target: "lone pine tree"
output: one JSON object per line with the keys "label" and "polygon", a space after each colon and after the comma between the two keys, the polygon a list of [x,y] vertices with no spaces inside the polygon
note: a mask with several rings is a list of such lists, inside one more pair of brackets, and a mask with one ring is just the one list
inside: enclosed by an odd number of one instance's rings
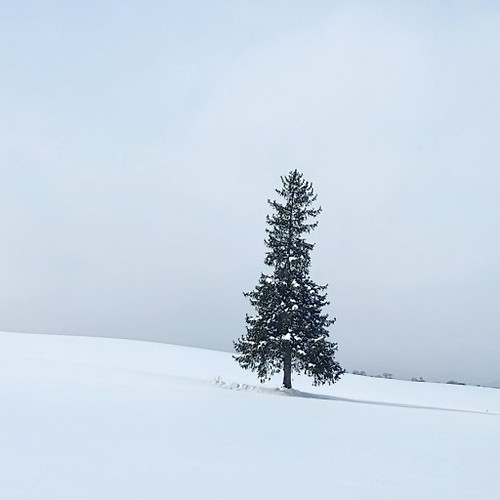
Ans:
{"label": "lone pine tree", "polygon": [[271,274],[262,273],[255,289],[245,293],[256,311],[256,316],[246,316],[246,334],[233,343],[236,351],[235,358],[242,368],[256,371],[261,383],[282,369],[283,373],[283,387],[292,388],[292,372],[302,372],[312,377],[314,385],[337,382],[344,371],[335,359],[337,344],[327,340],[329,336],[328,327],[334,323],[322,310],[328,303],[325,291],[327,287],[318,285],[311,280],[309,273],[311,260],[310,253],[314,246],[304,238],[318,225],[315,219],[322,209],[311,206],[317,200],[311,183],[305,181],[302,174],[296,170],[281,178],[283,188],[276,191],[281,201],[268,201],[274,212],[265,219],[267,223],[265,244],[267,248],[265,264],[273,269]]}

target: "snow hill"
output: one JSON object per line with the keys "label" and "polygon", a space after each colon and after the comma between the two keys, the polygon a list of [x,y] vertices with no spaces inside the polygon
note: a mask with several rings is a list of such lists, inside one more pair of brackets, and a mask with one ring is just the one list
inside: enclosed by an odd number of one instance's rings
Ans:
{"label": "snow hill", "polygon": [[347,375],[335,386],[312,388],[308,378],[294,378],[295,392],[279,391],[279,379],[263,386],[257,383],[254,374],[242,371],[228,353],[128,340],[0,333],[0,498],[7,500],[128,500],[321,499],[335,498],[363,500],[496,499],[500,490],[500,390],[387,380]]}

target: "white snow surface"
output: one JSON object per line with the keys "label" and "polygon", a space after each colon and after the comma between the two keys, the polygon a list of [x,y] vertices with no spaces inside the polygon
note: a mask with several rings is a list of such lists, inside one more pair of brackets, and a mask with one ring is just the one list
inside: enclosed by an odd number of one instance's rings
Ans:
{"label": "white snow surface", "polygon": [[336,385],[313,388],[307,378],[295,377],[293,391],[278,390],[279,378],[261,386],[251,372],[243,372],[228,353],[137,341],[79,337],[0,333],[0,498],[8,500],[46,500],[285,499],[326,498],[358,499],[496,499],[500,490],[500,390],[381,379],[347,375]]}

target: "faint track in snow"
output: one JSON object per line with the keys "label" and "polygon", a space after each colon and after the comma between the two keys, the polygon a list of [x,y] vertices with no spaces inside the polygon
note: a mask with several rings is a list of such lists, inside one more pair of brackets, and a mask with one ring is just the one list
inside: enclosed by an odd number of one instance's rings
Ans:
{"label": "faint track in snow", "polygon": [[215,385],[221,388],[232,390],[240,391],[253,392],[267,392],[261,388],[255,386],[247,384],[241,384],[236,382],[232,382],[224,380],[221,376],[214,376],[211,382]]}

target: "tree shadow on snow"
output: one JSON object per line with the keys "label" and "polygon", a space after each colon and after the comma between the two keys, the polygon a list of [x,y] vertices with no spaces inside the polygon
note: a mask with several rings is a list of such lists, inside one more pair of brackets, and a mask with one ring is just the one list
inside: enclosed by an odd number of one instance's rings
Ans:
{"label": "tree shadow on snow", "polygon": [[420,405],[391,402],[349,398],[334,396],[330,395],[306,392],[293,389],[288,389],[280,388],[273,391],[285,396],[333,401],[349,403],[398,408],[427,410],[479,414],[495,415],[498,416],[498,413],[490,412],[487,409],[483,411],[479,410],[472,410],[451,408],[431,406]]}
{"label": "tree shadow on snow", "polygon": [[465,413],[492,415],[499,416],[499,413],[491,412],[487,409],[483,411],[432,406],[400,403],[387,401],[378,401],[363,399],[348,398],[323,394],[313,393],[292,389],[261,387],[252,385],[226,381],[222,377],[219,376],[212,378],[211,383],[216,385],[221,388],[237,391],[252,392],[289,397],[330,401],[358,404],[388,407],[396,408],[411,409]]}

